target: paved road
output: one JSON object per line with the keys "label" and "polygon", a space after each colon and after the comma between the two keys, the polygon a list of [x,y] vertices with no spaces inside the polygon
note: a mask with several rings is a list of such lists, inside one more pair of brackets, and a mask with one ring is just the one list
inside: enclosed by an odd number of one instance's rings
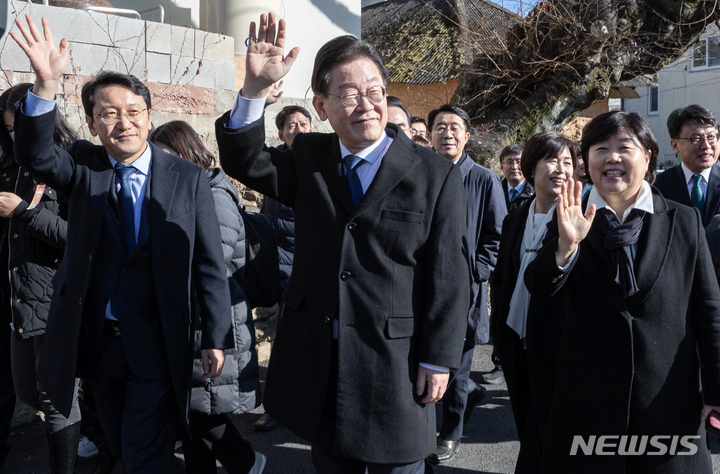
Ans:
{"label": "paved road", "polygon": [[[449,463],[435,468],[436,474],[497,473],[512,473],[519,447],[512,418],[506,386],[487,386],[489,392],[482,405],[476,408],[466,428],[459,454]],[[260,408],[254,412],[234,417],[234,422],[253,445],[254,449],[267,455],[269,460],[264,474],[313,474],[309,445],[283,428],[267,433],[257,433],[252,428],[252,423],[257,420],[262,412]],[[47,474],[47,446],[40,420],[13,431],[11,441],[13,447],[8,459],[6,474]],[[489,361],[490,346],[479,346],[476,350],[471,377],[476,381],[492,367]],[[89,474],[93,471],[95,459],[81,459],[76,470],[76,474]],[[713,440],[713,451],[714,474],[720,474],[720,446]],[[182,465],[182,453],[178,451],[178,465]],[[220,467],[217,473],[224,474],[224,470]],[[264,368],[260,375],[264,379]],[[120,474],[119,467],[114,474]]]}

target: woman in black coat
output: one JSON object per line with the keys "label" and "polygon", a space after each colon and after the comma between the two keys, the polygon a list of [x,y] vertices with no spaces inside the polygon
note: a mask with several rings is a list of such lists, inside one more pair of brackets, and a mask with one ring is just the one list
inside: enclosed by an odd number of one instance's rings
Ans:
{"label": "woman in black coat", "polygon": [[207,474],[216,472],[216,458],[228,473],[262,473],[266,460],[264,455],[254,452],[250,444],[238,432],[227,414],[240,414],[255,408],[260,405],[259,368],[255,344],[255,335],[250,306],[240,285],[232,276],[245,262],[245,236],[242,218],[239,213],[239,197],[237,191],[221,169],[213,167],[215,160],[190,125],[182,121],[174,121],[159,126],[149,139],[162,150],[202,166],[206,170],[209,183],[211,187],[221,232],[223,250],[230,288],[235,348],[227,352],[221,376],[212,379],[204,378],[200,349],[202,336],[198,310],[193,313],[193,324],[195,328],[195,357],[191,387],[189,424],[194,440],[183,432],[183,446],[187,473]]}
{"label": "woman in black coat", "polygon": [[522,153],[521,166],[529,184],[535,187],[535,196],[510,213],[504,221],[498,261],[491,285],[498,299],[493,317],[497,317],[498,331],[497,346],[507,384],[517,430],[521,445],[515,473],[536,473],[542,457],[542,448],[554,389],[557,354],[565,315],[564,296],[561,292],[552,297],[542,296],[530,296],[524,286],[523,273],[544,243],[548,229],[556,226],[555,206],[561,185],[572,176],[579,154],[579,148],[574,141],[555,133],[540,133],[529,139]]}
{"label": "woman in black coat", "polygon": [[526,283],[532,295],[553,294],[564,287],[567,310],[559,354],[556,388],[545,440],[542,473],[644,473],[712,473],[702,421],[710,410],[720,405],[720,295],[698,210],[667,201],[643,179],[655,170],[658,146],[646,121],[636,113],[610,112],[594,118],[583,130],[582,155],[594,186],[587,199],[587,213],[583,215],[580,183],[569,182],[558,200],[558,229],[526,272]]}

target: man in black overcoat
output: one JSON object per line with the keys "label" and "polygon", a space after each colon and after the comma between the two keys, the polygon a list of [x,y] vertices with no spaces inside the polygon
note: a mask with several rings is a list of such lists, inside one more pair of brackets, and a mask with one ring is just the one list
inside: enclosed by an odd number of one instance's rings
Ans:
{"label": "man in black overcoat", "polygon": [[720,276],[720,167],[716,165],[720,150],[720,145],[717,138],[718,126],[712,111],[695,104],[674,110],[668,117],[667,125],[673,151],[680,155],[681,164],[657,174],[654,185],[666,198],[685,205],[697,207],[700,212],[716,274]]}
{"label": "man in black overcoat", "polygon": [[430,112],[428,119],[432,144],[435,151],[461,169],[466,197],[466,215],[473,281],[471,287],[471,305],[467,318],[467,330],[460,367],[451,371],[452,380],[443,398],[442,421],[436,448],[429,458],[430,462],[435,464],[449,461],[457,451],[463,432],[464,425],[468,420],[475,405],[481,401],[486,391],[483,387],[475,384],[470,375],[475,345],[489,343],[489,320],[487,306],[487,282],[496,265],[503,220],[507,214],[500,179],[496,174],[474,162],[463,150],[470,136],[470,119],[467,113],[458,107],[447,104]]}
{"label": "man in black overcoat", "polygon": [[11,35],[26,53],[36,74],[36,84],[15,110],[15,159],[37,179],[70,198],[67,239],[62,265],[53,279],[54,290],[38,374],[40,384],[61,414],[69,414],[77,368],[92,385],[100,420],[113,452],[122,460],[124,472],[174,473],[174,451],[178,422],[185,423],[192,363],[191,336],[191,278],[203,325],[202,358],[207,378],[219,375],[224,361],[223,349],[233,347],[229,294],[218,223],[209,186],[203,169],[178,157],[163,152],[146,141],[151,125],[150,91],[135,77],[106,71],[83,87],[82,98],[90,131],[103,145],[99,147],[87,141],[76,141],[67,152],[53,144],[55,93],[68,62],[67,39],[61,40],[59,51],[54,45],[47,20],[43,18],[44,40],[27,14],[28,30],[16,19],[25,42],[16,34]]}
{"label": "man in black overcoat", "polygon": [[264,406],[279,423],[311,442],[313,463],[317,472],[425,473],[424,460],[435,448],[435,402],[441,398],[448,383],[449,369],[459,367],[467,321],[470,277],[464,196],[460,170],[438,155],[413,143],[397,126],[387,123],[386,91],[387,71],[376,48],[351,36],[338,37],[324,45],[317,54],[312,78],[313,104],[321,120],[329,120],[336,134],[298,134],[291,149],[282,152],[265,146],[262,106],[269,88],[286,74],[298,53],[297,47],[284,56],[285,21],[272,14],[261,16],[259,30],[251,23],[244,85],[232,111],[219,118],[216,127],[221,163],[229,175],[295,210],[295,257],[292,275],[281,299],[284,306],[268,371]]}

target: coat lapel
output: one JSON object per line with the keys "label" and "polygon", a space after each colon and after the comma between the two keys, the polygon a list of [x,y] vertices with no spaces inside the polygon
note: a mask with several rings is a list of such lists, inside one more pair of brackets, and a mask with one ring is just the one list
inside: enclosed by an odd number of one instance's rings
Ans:
{"label": "coat lapel", "polygon": [[707,196],[704,208],[703,217],[703,225],[707,226],[709,222],[716,214],[718,210],[718,206],[720,205],[720,166],[715,165],[711,168],[711,172],[707,190]]}
{"label": "coat lapel", "polygon": [[397,186],[414,168],[418,164],[420,159],[408,149],[404,140],[410,140],[405,137],[401,137],[399,133],[394,138],[393,142],[390,146],[381,163],[376,175],[362,198],[351,214],[353,217],[371,208]]}
{"label": "coat lapel", "polygon": [[652,290],[665,264],[672,244],[675,212],[669,211],[666,203],[659,193],[653,192],[653,199],[654,213],[645,216],[643,227],[638,244],[638,250],[635,258],[634,267],[639,292],[628,298],[628,304],[632,307],[636,307],[644,301]]}
{"label": "coat lapel", "polygon": [[[179,174],[171,157],[151,144],[152,150],[150,185],[151,192],[149,202],[149,217],[150,239],[152,248],[158,249],[162,248],[162,243],[167,222],[172,210],[177,182]],[[161,255],[161,251],[153,251],[153,261]]]}
{"label": "coat lapel", "polygon": [[348,214],[351,214],[353,210],[352,199],[347,181],[343,169],[339,140],[336,134],[332,135],[332,143],[328,155],[320,161],[321,173],[330,193],[339,203]]}
{"label": "coat lapel", "polygon": [[114,176],[114,172],[104,147],[97,147],[93,159],[94,165],[90,170],[90,196],[91,202],[90,206],[91,210],[92,247],[93,251],[97,248],[103,219],[106,208],[109,205],[108,200],[110,190]]}

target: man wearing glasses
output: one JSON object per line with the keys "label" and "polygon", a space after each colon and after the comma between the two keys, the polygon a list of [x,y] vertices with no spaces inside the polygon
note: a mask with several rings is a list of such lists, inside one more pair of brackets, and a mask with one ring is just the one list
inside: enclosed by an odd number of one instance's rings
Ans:
{"label": "man wearing glasses", "polygon": [[100,420],[113,453],[122,460],[123,472],[174,473],[174,451],[178,422],[185,425],[193,356],[191,319],[202,318],[202,365],[207,379],[221,375],[225,348],[232,348],[231,307],[219,227],[211,192],[203,169],[187,161],[164,152],[146,141],[151,125],[151,92],[135,76],[105,71],[82,87],[82,100],[90,133],[101,141],[102,147],[79,139],[66,151],[53,144],[56,90],[68,64],[68,44],[65,38],[56,49],[47,20],[43,17],[44,39],[29,16],[26,29],[19,18],[15,21],[22,34],[10,33],[28,57],[37,77],[34,86],[15,111],[16,160],[34,176],[70,199],[66,250],[62,263],[53,280],[54,291],[38,373],[39,383],[58,410],[66,416],[70,410],[76,370],[91,384]]}
{"label": "man wearing glasses", "polygon": [[244,84],[233,109],[215,122],[221,162],[228,175],[290,207],[296,212],[294,269],[282,298],[283,309],[269,366],[264,406],[277,421],[310,442],[316,473],[426,473],[425,459],[435,447],[435,404],[447,387],[450,368],[459,367],[468,310],[470,274],[468,256],[462,180],[460,170],[431,151],[414,144],[396,125],[387,123],[386,81],[388,73],[376,48],[349,35],[328,41],[316,54],[312,78],[313,104],[321,120],[329,120],[335,134],[303,134],[296,137],[291,150],[281,152],[264,146],[263,102],[270,87],[287,73],[299,51],[284,52],[285,21],[270,13],[251,25]]}
{"label": "man wearing glasses", "polygon": [[701,214],[711,255],[715,266],[716,274],[720,276],[720,167],[715,165],[720,153],[720,147],[718,143],[718,125],[712,112],[699,105],[690,105],[674,110],[668,117],[667,125],[673,151],[680,155],[681,164],[658,174],[654,186],[668,199],[697,208]]}

